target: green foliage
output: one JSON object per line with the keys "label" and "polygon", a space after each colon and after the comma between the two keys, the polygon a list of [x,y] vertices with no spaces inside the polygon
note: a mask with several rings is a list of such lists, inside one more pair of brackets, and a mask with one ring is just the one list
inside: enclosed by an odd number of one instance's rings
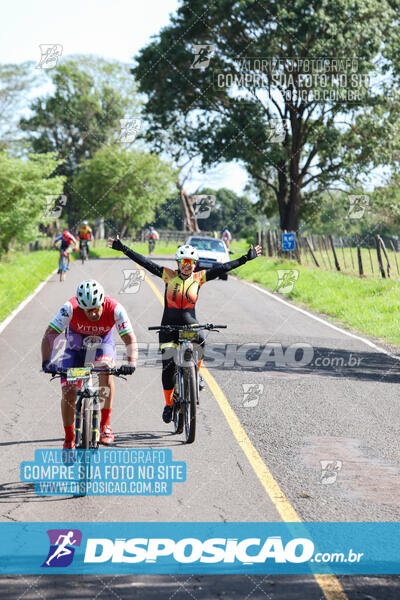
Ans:
{"label": "green foliage", "polygon": [[4,320],[14,309],[33,292],[40,283],[44,281],[47,277],[58,265],[58,253],[51,250],[42,250],[35,252],[16,252],[10,253],[6,260],[0,263],[0,321]]}
{"label": "green foliage", "polygon": [[218,190],[214,190],[210,188],[206,188],[198,192],[200,194],[214,195],[216,200],[215,207],[213,207],[208,218],[204,219],[199,219],[198,222],[200,229],[210,231],[218,231],[222,232],[227,227],[232,234],[237,236],[243,229],[251,227],[256,229],[257,223],[255,207],[246,196],[239,196],[234,192],[226,188],[222,188]]}
{"label": "green foliage", "polygon": [[[157,148],[162,138],[168,136],[172,146],[184,145],[187,153],[199,153],[204,167],[224,161],[241,160],[260,188],[267,188],[274,196],[279,211],[282,229],[296,229],[305,194],[307,201],[311,192],[322,193],[332,182],[348,184],[378,164],[389,164],[400,154],[399,118],[400,96],[396,91],[400,69],[399,52],[398,3],[387,0],[332,0],[322,3],[318,0],[300,0],[289,5],[286,0],[267,0],[261,3],[230,0],[219,1],[210,6],[208,0],[183,0],[170,25],[162,29],[158,37],[140,52],[134,73],[140,83],[140,89],[148,95],[145,112],[149,119],[148,138]],[[300,83],[305,67],[299,66],[292,71],[283,63],[274,71],[266,65],[260,73],[255,65],[243,67],[242,56],[264,59],[314,59],[320,57],[357,58],[356,75],[360,96],[355,101],[347,92],[352,91],[351,71],[338,87],[328,78],[327,97],[315,95],[322,91],[321,79],[312,82],[313,97],[303,98],[298,94],[306,88]],[[199,69],[189,68],[194,59],[193,44],[214,44],[215,48],[209,67]],[[216,82],[219,73],[237,75],[263,75],[263,90],[252,81],[219,88]],[[288,118],[289,131],[284,139],[274,143],[270,135],[272,118],[282,122]],[[270,196],[264,197],[267,212],[270,208]]]}
{"label": "green foliage", "polygon": [[314,268],[304,267],[293,261],[274,260],[261,257],[247,263],[234,272],[239,278],[256,282],[274,291],[278,282],[278,269],[295,269],[299,271],[299,277],[288,297],[301,305],[305,305],[319,312],[328,315],[338,322],[366,334],[381,338],[387,342],[400,345],[400,333],[396,320],[392,318],[398,309],[398,282],[380,279],[362,279],[335,272],[329,272]]}
{"label": "green foliage", "polygon": [[160,205],[165,197],[171,193],[172,187],[176,174],[170,166],[154,154],[129,150],[117,144],[111,144],[100,149],[92,159],[86,161],[82,164],[80,172],[73,181],[73,185],[76,196],[79,200],[78,210],[80,219],[96,219],[102,217],[107,220],[111,220],[119,230],[125,231],[127,227],[139,228],[152,221],[154,217],[155,207]]}
{"label": "green foliage", "polygon": [[49,177],[60,163],[53,154],[29,155],[28,160],[23,160],[9,157],[5,150],[0,155],[0,254],[6,253],[9,249],[11,243],[15,241],[22,242],[33,239],[37,234],[39,223],[45,221],[43,214],[46,208],[46,195],[62,194],[63,182],[63,177]]}
{"label": "green foliage", "polygon": [[16,150],[20,143],[16,120],[16,116],[22,107],[27,94],[39,77],[38,73],[33,67],[33,63],[28,62],[17,64],[2,64],[0,70],[0,149]]}
{"label": "green foliage", "polygon": [[131,116],[139,111],[139,104],[135,95],[135,85],[128,77],[128,67],[115,61],[107,61],[91,57],[79,57],[62,61],[56,68],[48,71],[55,89],[50,96],[35,99],[31,106],[33,117],[21,119],[20,124],[22,129],[30,134],[29,139],[33,149],[37,153],[55,152],[64,160],[55,173],[67,176],[65,192],[68,196],[67,213],[71,224],[76,220],[78,209],[78,200],[71,187],[71,182],[82,162],[91,157],[106,143],[113,137],[117,136],[120,130],[120,119],[127,115]]}

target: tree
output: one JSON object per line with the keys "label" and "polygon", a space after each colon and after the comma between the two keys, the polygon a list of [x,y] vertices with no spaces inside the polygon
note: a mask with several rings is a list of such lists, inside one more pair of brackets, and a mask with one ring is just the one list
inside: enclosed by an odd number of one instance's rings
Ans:
{"label": "tree", "polygon": [[[389,0],[300,0],[296,3],[285,0],[248,1],[220,0],[209,5],[208,0],[184,0],[170,24],[162,30],[158,37],[140,52],[134,74],[148,100],[144,110],[149,120],[148,139],[156,145],[161,135],[167,133],[176,145],[181,140],[188,152],[201,152],[203,167],[222,161],[242,160],[252,178],[273,192],[278,207],[282,229],[297,231],[303,200],[311,192],[323,190],[333,182],[345,182],[383,161],[376,148],[386,139],[382,136],[389,118],[398,121],[395,103],[389,105],[385,87],[378,78],[385,72],[392,82],[398,77],[398,70],[393,66],[399,45],[398,2]],[[208,66],[194,69],[193,43],[215,46]],[[373,86],[368,84],[373,76],[377,81]],[[397,135],[396,150],[400,147]]]}
{"label": "tree", "polygon": [[173,190],[173,185],[176,174],[168,164],[160,160],[158,155],[126,149],[117,144],[113,144],[101,148],[93,157],[82,164],[80,172],[73,181],[73,187],[79,200],[79,218],[93,219],[102,218],[112,221],[123,237],[128,227],[139,228],[152,221],[155,214],[155,210]]}
{"label": "tree", "polygon": [[257,223],[255,207],[246,196],[239,196],[234,192],[226,188],[222,188],[217,191],[209,188],[205,188],[197,193],[215,196],[215,206],[211,208],[209,216],[205,219],[199,219],[200,230],[217,231],[221,232],[227,227],[231,233],[237,235],[244,229],[252,226],[256,229]]}
{"label": "tree", "polygon": [[53,154],[29,155],[27,160],[9,157],[6,151],[1,151],[0,156],[0,254],[8,253],[11,243],[16,242],[22,243],[33,239],[37,235],[39,223],[46,221],[45,211],[48,206],[46,196],[62,194],[63,184],[63,177],[50,177],[60,162]]}
{"label": "tree", "polygon": [[25,62],[20,64],[5,64],[1,66],[0,71],[0,149],[11,149],[16,145],[18,138],[18,131],[16,118],[28,93],[38,78],[38,74],[34,71],[32,62]]}
{"label": "tree", "polygon": [[50,96],[35,99],[30,109],[34,112],[33,117],[21,119],[21,128],[30,133],[30,140],[33,150],[37,153],[57,152],[58,157],[63,159],[55,174],[66,176],[65,193],[69,198],[67,209],[70,225],[76,220],[79,202],[71,184],[82,162],[90,158],[119,131],[121,118],[138,110],[138,102],[134,94],[135,86],[132,80],[128,83],[128,68],[120,63],[101,60],[97,63],[93,57],[78,57],[74,59],[65,60],[54,69],[48,71],[54,85],[54,92]]}

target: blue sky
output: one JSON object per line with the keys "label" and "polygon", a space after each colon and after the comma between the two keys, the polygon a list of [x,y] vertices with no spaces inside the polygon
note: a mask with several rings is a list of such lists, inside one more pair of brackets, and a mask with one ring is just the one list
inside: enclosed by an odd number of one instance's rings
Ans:
{"label": "blue sky", "polygon": [[[40,56],[39,44],[56,43],[63,45],[63,55],[76,54],[92,54],[115,59],[130,63],[139,49],[150,41],[151,36],[157,34],[161,28],[169,23],[169,15],[175,12],[179,4],[178,0],[71,0],[65,2],[51,2],[47,0],[12,0],[2,4],[2,18],[0,24],[0,63],[19,62],[30,60],[39,62]],[[210,187],[227,187],[241,194],[248,178],[245,171],[236,164],[222,165],[204,174],[194,171],[190,181],[186,183],[187,191],[192,192],[202,185]]]}

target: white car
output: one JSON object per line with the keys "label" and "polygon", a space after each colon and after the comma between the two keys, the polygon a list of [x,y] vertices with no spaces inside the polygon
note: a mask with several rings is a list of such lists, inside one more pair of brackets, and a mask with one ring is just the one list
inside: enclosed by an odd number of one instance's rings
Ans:
{"label": "white car", "polygon": [[[228,262],[230,259],[229,252],[225,244],[222,240],[210,237],[197,236],[193,235],[186,240],[185,244],[190,244],[198,250],[199,256],[199,261],[195,270],[208,269],[221,263]],[[229,278],[227,273],[219,277],[225,281]]]}

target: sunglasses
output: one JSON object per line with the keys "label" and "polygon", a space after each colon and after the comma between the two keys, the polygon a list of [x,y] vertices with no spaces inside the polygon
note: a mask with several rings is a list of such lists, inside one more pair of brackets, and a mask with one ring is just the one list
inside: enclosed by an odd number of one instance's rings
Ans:
{"label": "sunglasses", "polygon": [[183,259],[179,259],[179,263],[184,266],[185,265],[193,265],[196,261],[194,259],[186,258],[181,258]]}
{"label": "sunglasses", "polygon": [[84,309],[84,312],[87,313],[98,313],[101,307],[95,307],[97,308],[89,309]]}

